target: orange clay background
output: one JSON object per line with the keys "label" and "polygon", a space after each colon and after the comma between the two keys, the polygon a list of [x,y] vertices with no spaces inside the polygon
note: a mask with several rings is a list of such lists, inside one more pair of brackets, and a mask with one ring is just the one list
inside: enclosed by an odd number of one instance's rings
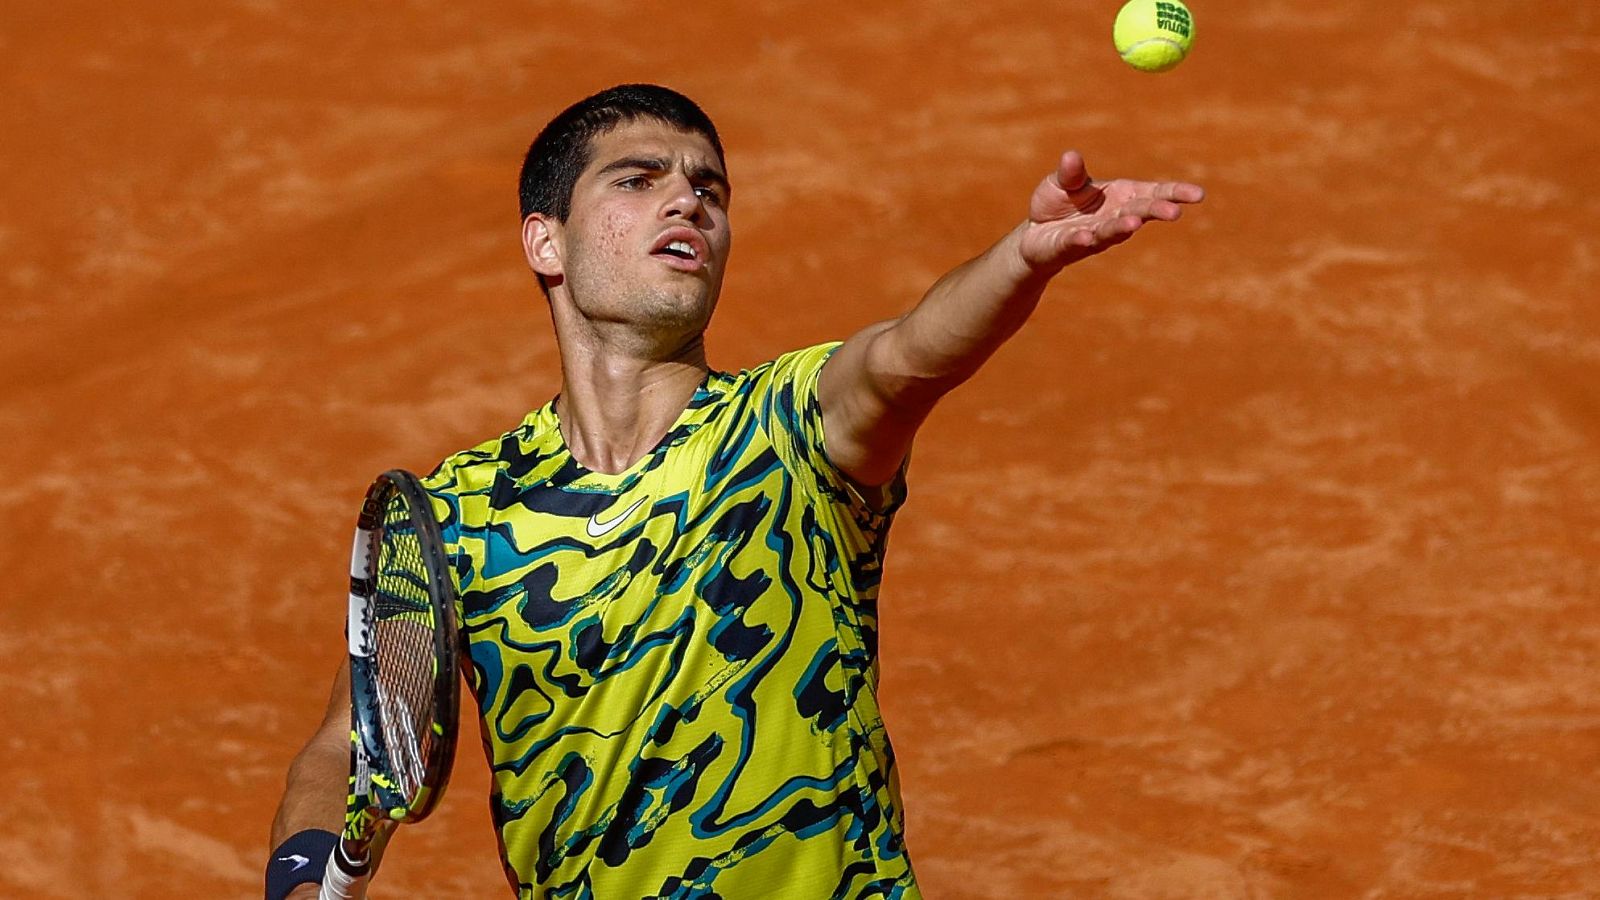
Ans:
{"label": "orange clay background", "polygon": [[[0,14],[0,427],[5,439],[0,618],[0,897],[255,897],[286,764],[319,717],[342,646],[348,532],[365,482],[386,466],[428,470],[442,455],[508,428],[559,384],[548,319],[517,242],[515,171],[535,130],[569,101],[619,81],[659,80],[697,97],[723,129],[736,190],[734,263],[709,340],[714,365],[740,368],[904,311],[938,275],[1009,229],[1061,149],[1080,148],[1098,177],[1187,178],[1209,188],[1207,203],[1060,277],[1028,328],[936,413],[921,436],[883,587],[883,701],[902,767],[910,846],[929,898],[1588,897],[1600,895],[1600,253],[1600,6],[1520,0],[1196,0],[1196,53],[1177,71],[1154,77],[1124,67],[1109,45],[1115,2],[388,3],[8,0]],[[376,896],[503,897],[472,721],[451,791],[437,817],[398,838]]]}

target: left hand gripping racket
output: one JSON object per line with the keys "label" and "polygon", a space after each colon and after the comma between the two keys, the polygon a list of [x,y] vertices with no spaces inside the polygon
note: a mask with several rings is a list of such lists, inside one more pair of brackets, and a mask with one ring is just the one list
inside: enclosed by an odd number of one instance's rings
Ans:
{"label": "left hand gripping racket", "polygon": [[453,763],[459,696],[459,637],[455,617],[457,594],[429,497],[413,474],[393,469],[380,476],[367,491],[358,522],[352,555],[347,631],[351,682],[351,769],[345,826],[322,881],[321,900],[360,900],[372,873],[372,852],[396,825],[424,820],[442,796]]}

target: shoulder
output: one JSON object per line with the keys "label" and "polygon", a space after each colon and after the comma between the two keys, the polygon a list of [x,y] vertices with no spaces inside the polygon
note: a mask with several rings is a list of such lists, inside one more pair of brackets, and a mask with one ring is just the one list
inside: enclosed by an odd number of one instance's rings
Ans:
{"label": "shoulder", "polygon": [[843,343],[838,341],[830,341],[786,352],[768,364],[774,376],[785,380],[816,373]]}
{"label": "shoulder", "polygon": [[441,495],[463,495],[487,492],[503,477],[519,478],[537,467],[535,463],[555,426],[552,404],[547,404],[529,413],[515,428],[445,457],[422,482],[428,490]]}
{"label": "shoulder", "polygon": [[838,340],[814,345],[786,352],[771,360],[728,376],[735,392],[774,390],[814,382],[823,365],[841,345]]}

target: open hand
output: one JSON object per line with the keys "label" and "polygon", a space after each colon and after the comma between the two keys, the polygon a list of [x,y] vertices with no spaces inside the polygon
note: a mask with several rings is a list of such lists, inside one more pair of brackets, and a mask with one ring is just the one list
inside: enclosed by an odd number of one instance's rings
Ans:
{"label": "open hand", "polygon": [[1199,203],[1205,195],[1200,186],[1181,182],[1149,182],[1118,179],[1099,183],[1090,178],[1081,155],[1073,150],[1062,155],[1057,168],[1037,186],[1030,201],[1029,222],[1022,235],[1020,248],[1023,259],[1033,269],[1052,273],[1064,266],[1124,242],[1148,220],[1173,221],[1181,216],[1181,204]]}

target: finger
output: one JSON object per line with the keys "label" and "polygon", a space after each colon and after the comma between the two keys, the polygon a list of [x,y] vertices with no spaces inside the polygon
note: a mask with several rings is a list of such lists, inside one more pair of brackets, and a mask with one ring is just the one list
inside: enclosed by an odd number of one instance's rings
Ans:
{"label": "finger", "polygon": [[1122,205],[1119,210],[1120,215],[1133,215],[1145,220],[1176,221],[1181,215],[1182,209],[1177,203],[1171,201],[1152,198],[1137,198]]}
{"label": "finger", "polygon": [[1092,183],[1082,156],[1079,152],[1073,150],[1064,152],[1058,163],[1058,167],[1051,177],[1056,185],[1070,194],[1090,187]]}
{"label": "finger", "polygon": [[1093,232],[1096,244],[1119,242],[1130,236],[1142,226],[1144,220],[1137,216],[1131,215],[1124,215],[1103,222],[1094,227]]}
{"label": "finger", "polygon": [[1143,220],[1137,216],[1125,215],[1105,220],[1094,225],[1074,228],[1065,231],[1057,238],[1058,256],[1075,248],[1092,248],[1096,250],[1119,243],[1128,238],[1142,226]]}
{"label": "finger", "polygon": [[1065,247],[1090,247],[1097,243],[1097,238],[1093,230],[1089,228],[1078,228],[1068,233],[1064,243]]}
{"label": "finger", "polygon": [[1197,203],[1203,201],[1205,194],[1204,189],[1195,184],[1179,182],[1164,182],[1156,185],[1152,193],[1155,198],[1178,203]]}
{"label": "finger", "polygon": [[1067,200],[1079,213],[1090,214],[1097,213],[1106,202],[1106,196],[1100,185],[1094,182],[1088,173],[1082,157],[1077,151],[1069,151],[1062,156],[1056,172],[1052,174],[1053,181],[1067,196]]}

